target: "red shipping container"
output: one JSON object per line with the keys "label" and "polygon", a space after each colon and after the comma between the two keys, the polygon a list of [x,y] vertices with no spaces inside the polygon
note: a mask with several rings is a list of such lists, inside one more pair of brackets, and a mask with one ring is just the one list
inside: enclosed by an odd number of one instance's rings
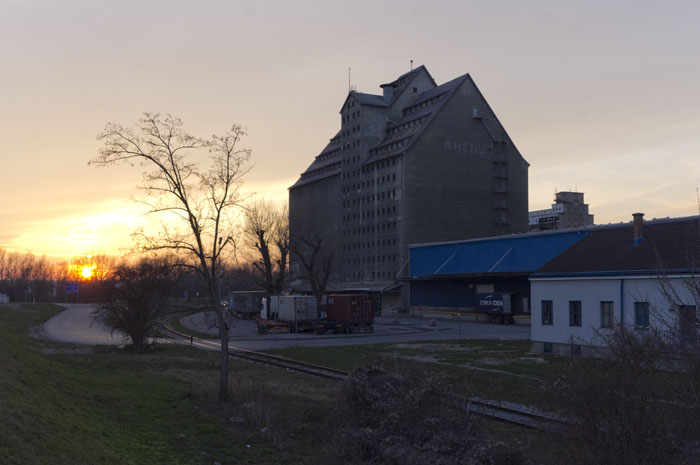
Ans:
{"label": "red shipping container", "polygon": [[373,299],[371,295],[352,295],[338,294],[329,296],[327,302],[327,320],[347,323],[349,325],[372,325],[374,316]]}

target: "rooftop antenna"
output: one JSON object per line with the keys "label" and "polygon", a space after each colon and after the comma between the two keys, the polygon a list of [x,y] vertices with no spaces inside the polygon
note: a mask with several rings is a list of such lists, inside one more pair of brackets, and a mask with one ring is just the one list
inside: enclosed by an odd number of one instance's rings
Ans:
{"label": "rooftop antenna", "polygon": [[413,61],[411,58],[410,63],[410,69],[412,72],[413,68]]}
{"label": "rooftop antenna", "polygon": [[696,194],[698,202],[698,213],[700,216],[700,191],[697,186],[696,189]]}
{"label": "rooftop antenna", "polygon": [[351,67],[349,67],[348,70],[348,91],[350,91],[352,90],[351,81]]}

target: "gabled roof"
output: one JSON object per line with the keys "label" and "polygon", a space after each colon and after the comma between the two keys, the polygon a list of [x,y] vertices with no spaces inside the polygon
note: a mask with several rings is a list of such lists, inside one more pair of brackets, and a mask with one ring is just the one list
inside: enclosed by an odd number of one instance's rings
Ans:
{"label": "gabled roof", "polygon": [[348,94],[341,107],[341,112],[350,97],[354,97],[360,104],[383,107],[387,107],[397,100],[400,96],[409,86],[412,81],[421,71],[425,72],[434,85],[436,85],[434,80],[424,65],[422,65],[400,76],[392,82],[380,85],[380,87],[393,87],[394,91],[391,101],[387,101],[383,95],[368,94],[351,90]]}
{"label": "gabled roof", "polygon": [[386,107],[389,105],[382,95],[377,95],[351,91],[350,95],[357,99],[360,104],[375,106]]}
{"label": "gabled roof", "polygon": [[403,113],[400,120],[387,128],[385,138],[370,150],[370,156],[363,164],[365,165],[403,153],[413,145],[450,98],[454,92],[470,75],[466,74],[448,82],[424,92],[417,98],[415,102],[403,109]]}
{"label": "gabled roof", "polygon": [[585,230],[569,230],[544,233],[528,233],[456,242],[418,245],[410,246],[410,278],[473,276],[503,274],[530,274],[574,244],[586,237],[589,232]]}
{"label": "gabled roof", "polygon": [[[472,82],[481,99],[486,105],[494,116],[494,118],[498,126],[498,128],[502,133],[503,137],[510,142],[518,155],[525,164],[529,167],[530,163],[524,158],[513,141],[510,137],[505,129],[505,126],[500,123],[500,121],[493,110],[490,105],[481,92],[478,86],[472,81]],[[487,130],[491,133],[493,129],[489,128],[488,124],[484,121],[487,126]]]}
{"label": "gabled roof", "polygon": [[390,87],[394,87],[392,102],[396,100],[409,86],[409,85],[418,74],[422,71],[424,71],[435,87],[437,84],[424,65],[421,65],[401,75],[395,80],[389,83],[381,84],[380,88]]}
{"label": "gabled roof", "polygon": [[700,272],[700,216],[693,217],[645,221],[642,230],[642,240],[634,242],[632,223],[618,225],[592,228],[587,236],[540,268],[535,276],[542,276],[625,273],[636,274],[663,271],[686,271],[694,269]]}
{"label": "gabled roof", "polygon": [[296,183],[290,187],[290,189],[331,176],[339,174],[342,165],[340,135],[340,131],[338,131],[328,144],[314,160],[311,164],[300,176]]}

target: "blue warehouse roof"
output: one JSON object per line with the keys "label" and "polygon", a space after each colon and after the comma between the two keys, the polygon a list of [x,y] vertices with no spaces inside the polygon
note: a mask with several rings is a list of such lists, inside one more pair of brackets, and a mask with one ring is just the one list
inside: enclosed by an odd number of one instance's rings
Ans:
{"label": "blue warehouse roof", "polygon": [[447,243],[427,244],[410,246],[410,275],[412,279],[458,276],[508,273],[515,274],[532,273],[590,233],[586,230],[569,230],[543,233],[534,233]]}

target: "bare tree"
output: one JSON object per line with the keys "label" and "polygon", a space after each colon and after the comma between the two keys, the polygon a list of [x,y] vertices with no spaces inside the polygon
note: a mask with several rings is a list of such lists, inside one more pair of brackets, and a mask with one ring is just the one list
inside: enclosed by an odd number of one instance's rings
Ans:
{"label": "bare tree", "polygon": [[283,289],[287,272],[287,264],[289,252],[289,232],[288,211],[286,207],[279,207],[270,201],[260,200],[249,205],[246,210],[243,231],[246,241],[246,245],[257,252],[256,257],[251,260],[257,276],[258,284],[270,294],[279,294]]}
{"label": "bare tree", "polygon": [[[228,396],[228,340],[229,330],[218,302],[218,282],[220,278],[222,261],[234,248],[233,216],[241,201],[238,189],[246,172],[251,154],[250,150],[238,148],[245,131],[240,125],[233,125],[223,136],[213,136],[208,140],[195,137],[184,131],[182,121],[168,115],[163,119],[157,114],[144,113],[133,128],[109,122],[98,138],[103,144],[98,156],[89,163],[100,166],[121,163],[139,163],[145,168],[143,188],[150,199],[147,204],[151,213],[165,213],[176,220],[164,226],[158,235],[150,235],[141,230],[135,234],[140,252],[165,252],[175,254],[179,259],[179,265],[196,271],[205,281],[210,304],[218,319],[221,344],[221,357],[219,399],[225,401]],[[209,151],[209,160],[201,156],[204,151]]]}
{"label": "bare tree", "polygon": [[303,270],[303,277],[308,283],[314,296],[316,297],[317,307],[320,311],[323,297],[326,295],[328,286],[332,275],[335,252],[327,243],[324,238],[311,227],[302,227],[297,229],[291,244],[291,251],[298,260]]}
{"label": "bare tree", "polygon": [[94,312],[93,316],[97,321],[102,321],[111,326],[113,331],[119,331],[125,334],[131,339],[133,350],[138,353],[143,353],[149,337],[153,336],[159,319],[163,314],[166,308],[168,292],[173,283],[174,274],[172,265],[163,260],[143,259],[136,265],[120,264],[112,274],[114,284],[111,292],[113,300]]}

